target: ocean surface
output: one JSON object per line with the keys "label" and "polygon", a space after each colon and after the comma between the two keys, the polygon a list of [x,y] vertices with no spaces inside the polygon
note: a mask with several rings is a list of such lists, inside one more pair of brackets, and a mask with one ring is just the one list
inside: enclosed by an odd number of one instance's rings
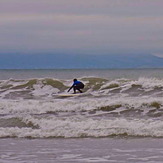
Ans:
{"label": "ocean surface", "polygon": [[[98,156],[98,150],[93,154],[86,154],[82,152],[77,154],[74,150],[80,147],[87,149],[88,142],[94,141],[94,145],[101,140],[106,153],[107,148],[104,142],[108,143],[108,151],[112,147],[111,142],[123,141],[119,143],[125,145],[129,139],[134,144],[138,138],[142,152],[145,148],[148,156],[152,149],[155,151],[154,156],[143,160],[142,154],[135,145],[132,149],[128,146],[122,146],[126,153],[131,155],[130,150],[135,151],[136,155],[135,158],[132,154],[133,162],[143,162],[158,163],[163,161],[163,147],[158,142],[162,143],[163,133],[163,69],[143,69],[111,70],[104,69],[88,70],[0,70],[0,145],[5,146],[4,150],[12,146],[20,145],[21,140],[25,146],[31,142],[36,145],[40,144],[40,147],[46,143],[46,148],[52,149],[52,145],[51,140],[63,146],[63,142],[69,141],[79,143],[78,146],[70,145],[70,153],[64,155],[64,160],[52,156],[52,160],[48,160],[47,162],[76,162],[123,162],[127,163],[132,162],[131,159],[126,160],[120,157],[115,157],[110,160],[111,156]],[[19,155],[20,151],[12,149],[8,150],[6,155],[1,148],[0,155],[0,162],[37,162],[41,162],[41,158],[37,160],[32,157],[20,159]],[[72,85],[72,80],[76,78],[84,83],[85,87],[82,94],[79,93],[75,96],[61,96],[74,93],[72,92],[67,93],[68,88]],[[125,152],[117,145],[115,152],[112,148],[112,154],[115,155],[119,152]],[[149,140],[156,141],[159,145],[156,151],[157,146],[152,142],[150,147],[147,146]],[[102,144],[98,143],[99,151],[103,149]],[[55,150],[63,150],[63,148],[58,148]],[[36,151],[33,155],[38,156]],[[45,155],[47,151],[42,151]],[[29,156],[28,151],[25,156]],[[141,156],[142,160],[137,159]],[[47,153],[45,157],[49,158]],[[83,143],[86,145],[83,147]],[[140,142],[140,140],[145,140]],[[144,141],[144,146],[142,146]]]}

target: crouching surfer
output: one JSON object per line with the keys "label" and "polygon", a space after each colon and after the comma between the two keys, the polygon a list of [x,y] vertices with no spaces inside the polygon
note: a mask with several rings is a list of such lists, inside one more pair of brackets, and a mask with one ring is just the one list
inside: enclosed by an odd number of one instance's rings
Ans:
{"label": "crouching surfer", "polygon": [[74,82],[72,86],[69,88],[68,93],[73,87],[74,93],[75,95],[76,91],[77,90],[81,93],[83,92],[80,90],[84,88],[84,84],[80,81],[79,81],[76,79],[74,79],[73,82]]}

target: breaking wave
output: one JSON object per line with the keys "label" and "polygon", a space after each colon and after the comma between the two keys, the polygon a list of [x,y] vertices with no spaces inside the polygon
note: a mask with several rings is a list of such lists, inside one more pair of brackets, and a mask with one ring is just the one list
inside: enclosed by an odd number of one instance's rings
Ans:
{"label": "breaking wave", "polygon": [[84,93],[80,94],[77,96],[60,96],[60,94],[66,94],[68,89],[72,84],[70,80],[61,80],[49,78],[41,79],[17,80],[12,79],[8,80],[0,80],[0,138],[9,137],[38,138],[70,138],[93,137],[99,138],[102,137],[111,137],[115,136],[122,137],[163,137],[163,124],[162,120],[163,114],[163,80],[151,78],[139,78],[138,80],[122,79],[111,80],[91,77],[84,77],[80,79],[85,85]]}
{"label": "breaking wave", "polygon": [[[79,79],[85,83],[85,87],[84,92],[95,94],[101,96],[101,95],[118,94],[126,94],[130,96],[140,96],[144,95],[151,96],[153,95],[158,96],[162,96],[163,84],[163,80],[160,80],[152,78],[151,79],[147,78],[139,78],[138,80],[122,79],[118,79],[110,81],[106,79],[89,77]],[[71,84],[71,81],[67,80],[60,80],[49,78],[50,79],[46,78],[45,79],[41,79],[19,80],[15,80],[13,79],[0,81],[0,98],[11,99],[21,98],[26,99],[32,99],[40,97],[53,97],[54,99],[54,96],[60,93],[66,92],[68,88]]]}

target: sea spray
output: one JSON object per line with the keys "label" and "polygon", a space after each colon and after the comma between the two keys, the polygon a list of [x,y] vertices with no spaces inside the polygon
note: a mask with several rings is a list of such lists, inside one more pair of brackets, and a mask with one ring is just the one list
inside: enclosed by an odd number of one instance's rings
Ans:
{"label": "sea spray", "polygon": [[35,138],[69,138],[94,137],[98,138],[105,137],[154,137],[158,138],[163,137],[163,125],[162,121],[163,113],[163,97],[162,93],[163,89],[163,82],[161,79],[149,78],[141,78],[134,80],[121,78],[112,80],[92,77],[81,77],[80,79],[85,85],[82,95],[80,93],[76,96],[67,96],[65,99],[58,95],[67,93],[68,88],[72,85],[71,80],[64,80],[49,78],[22,79],[20,80],[16,79],[2,80],[0,82],[0,137],[12,137]]}

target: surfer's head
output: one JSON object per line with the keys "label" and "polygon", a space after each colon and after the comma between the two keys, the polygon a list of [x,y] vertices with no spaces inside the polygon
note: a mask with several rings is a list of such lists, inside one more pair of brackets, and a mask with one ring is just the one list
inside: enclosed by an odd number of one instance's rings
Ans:
{"label": "surfer's head", "polygon": [[78,80],[76,79],[72,80],[75,82]]}

